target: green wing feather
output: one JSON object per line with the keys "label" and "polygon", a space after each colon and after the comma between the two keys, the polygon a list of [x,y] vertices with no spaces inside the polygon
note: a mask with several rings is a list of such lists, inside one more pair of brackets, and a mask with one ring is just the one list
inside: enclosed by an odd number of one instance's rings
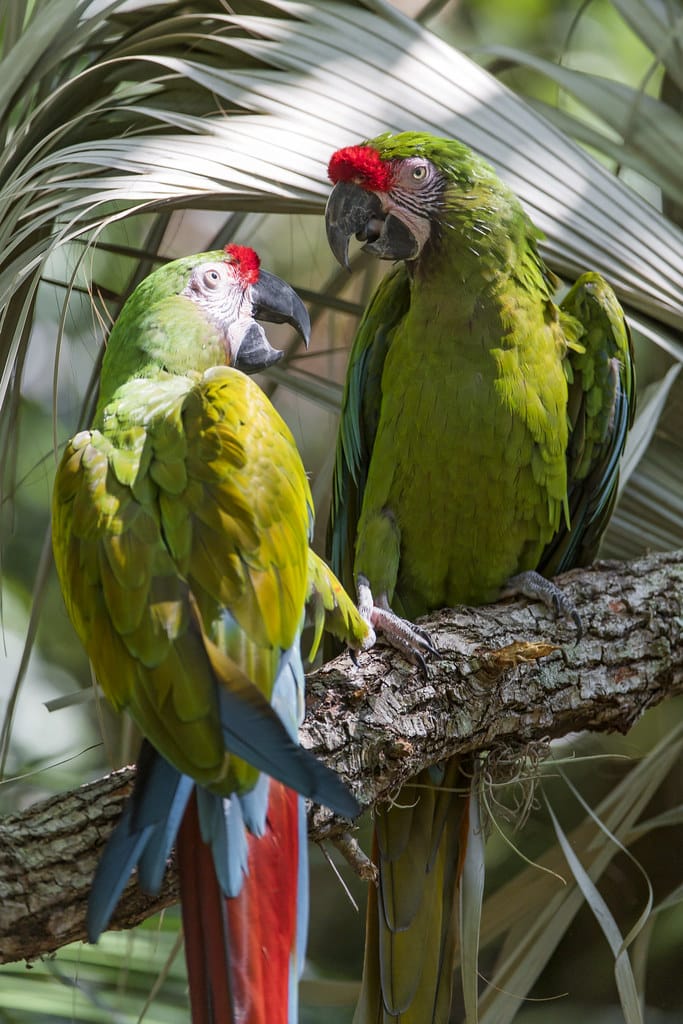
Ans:
{"label": "green wing feather", "polygon": [[404,264],[400,264],[384,278],[375,293],[359,325],[350,356],[343,398],[334,472],[328,547],[332,568],[349,590],[354,588],[353,569],[355,541],[370,460],[381,409],[381,381],[384,364],[395,328],[400,324],[410,304],[410,280]]}
{"label": "green wing feather", "polygon": [[539,568],[545,575],[553,575],[572,567],[589,564],[595,556],[604,530],[616,499],[620,460],[635,411],[635,370],[631,336],[619,303],[612,289],[598,273],[585,273],[577,281],[561,303],[561,311],[581,326],[577,343],[568,347],[565,365],[569,386],[568,409],[570,432],[567,454],[567,481],[569,524],[564,523],[542,555]]}
{"label": "green wing feather", "polygon": [[364,647],[368,638],[369,629],[367,623],[360,615],[356,606],[325,562],[309,548],[309,582],[308,605],[312,613],[314,629],[314,636],[309,657],[312,661],[315,657],[325,628],[339,640],[354,650]]}
{"label": "green wing feather", "polygon": [[[221,366],[199,375],[130,381],[104,411],[101,430],[83,431],[68,444],[57,473],[53,512],[55,556],[69,611],[107,697],[119,708],[128,707],[144,733],[167,759],[198,781],[220,793],[249,789],[259,773],[224,750],[215,685],[241,690],[246,699],[255,687],[269,700],[282,653],[296,640],[308,587],[308,535],[312,512],[310,491],[289,430],[256,385],[237,371]],[[273,463],[284,470],[274,475]]]}

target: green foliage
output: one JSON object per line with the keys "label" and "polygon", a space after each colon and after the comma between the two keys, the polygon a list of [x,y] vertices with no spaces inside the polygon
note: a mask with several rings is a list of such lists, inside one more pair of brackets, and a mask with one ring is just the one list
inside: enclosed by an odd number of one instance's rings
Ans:
{"label": "green foliage", "polygon": [[64,947],[58,954],[31,965],[18,964],[3,968],[0,1001],[0,1020],[25,1023],[39,1020],[44,1024],[78,1021],[101,1024],[126,1020],[135,1021],[144,1014],[145,1024],[186,1024],[188,1013],[185,966],[178,934],[179,915],[173,912],[149,920],[135,930],[124,933],[107,932],[96,946],[79,943]]}

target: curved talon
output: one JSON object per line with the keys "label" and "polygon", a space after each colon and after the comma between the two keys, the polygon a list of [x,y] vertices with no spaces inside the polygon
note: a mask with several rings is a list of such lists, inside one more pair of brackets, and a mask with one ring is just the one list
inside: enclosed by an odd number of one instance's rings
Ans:
{"label": "curved talon", "polygon": [[441,652],[435,647],[430,632],[424,628],[415,624],[411,624],[412,629],[424,642],[430,654],[436,656],[440,656]]}
{"label": "curved talon", "polygon": [[428,669],[426,659],[422,652],[416,644],[417,641],[422,642],[421,638],[410,630],[410,623],[396,616],[391,617],[399,622],[402,630],[401,634],[394,632],[390,629],[382,630],[386,642],[401,654],[406,660],[417,667],[424,679],[428,679]]}
{"label": "curved talon", "polygon": [[425,680],[428,680],[429,677],[427,664],[424,657],[421,655],[418,656],[419,659],[418,664],[419,664],[422,675]]}
{"label": "curved talon", "polygon": [[414,655],[418,667],[423,679],[428,680],[428,673],[427,664],[424,658],[421,653],[415,651]]}
{"label": "curved talon", "polygon": [[375,603],[368,579],[359,573],[357,579],[358,608],[360,613],[366,620],[372,630],[382,633],[384,639],[402,654],[405,659],[418,666],[424,677],[428,677],[427,661],[425,655],[439,656],[440,653],[433,643],[430,635],[424,628],[416,626],[394,613],[389,607],[388,601],[384,595],[380,595],[378,603]]}

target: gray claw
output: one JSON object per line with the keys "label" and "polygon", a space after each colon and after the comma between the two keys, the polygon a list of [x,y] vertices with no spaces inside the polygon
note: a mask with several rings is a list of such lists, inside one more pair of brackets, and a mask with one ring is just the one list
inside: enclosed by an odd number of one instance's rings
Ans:
{"label": "gray claw", "polygon": [[580,615],[574,607],[571,607],[569,613],[570,616],[575,624],[577,631],[577,642],[582,639],[584,634],[583,625]]}
{"label": "gray claw", "polygon": [[424,657],[421,653],[416,651],[413,656],[424,680],[428,680],[429,677],[428,672],[427,664]]}
{"label": "gray claw", "polygon": [[435,647],[430,633],[425,629],[416,625],[412,625],[412,629],[420,638],[423,642],[429,654],[439,657],[441,656],[441,652]]}

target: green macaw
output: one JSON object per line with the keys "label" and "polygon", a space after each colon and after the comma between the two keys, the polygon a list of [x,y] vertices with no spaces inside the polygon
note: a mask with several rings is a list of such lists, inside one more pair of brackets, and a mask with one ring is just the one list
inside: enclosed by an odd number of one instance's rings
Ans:
{"label": "green macaw", "polygon": [[[430,653],[429,639],[405,622],[440,607],[493,602],[503,594],[522,592],[576,617],[564,594],[545,577],[592,560],[615,500],[619,461],[634,411],[634,375],[629,335],[619,303],[608,284],[597,273],[583,273],[559,305],[553,300],[558,282],[539,256],[536,231],[517,199],[486,162],[460,142],[409,131],[341,149],[330,159],[329,176],[334,185],[326,209],[327,236],[337,260],[348,266],[348,238],[355,234],[368,254],[400,262],[380,283],[364,314],[350,356],[337,449],[331,527],[332,566],[348,586],[355,578],[361,609],[372,625],[418,662]],[[451,792],[463,784],[456,760],[418,776],[376,820],[375,851],[380,878],[378,891],[370,891],[363,984],[355,1024],[448,1022],[451,1003],[459,842],[465,801]]]}
{"label": "green macaw", "polygon": [[291,433],[258,386],[240,371],[260,370],[280,357],[254,318],[293,323],[307,342],[310,324],[304,305],[288,285],[262,270],[253,249],[233,245],[170,263],[146,277],[126,303],[112,331],[102,367],[100,395],[93,427],[77,434],[66,447],[57,472],[53,502],[53,548],[67,609],[106,696],[117,709],[127,709],[145,737],[134,791],[100,861],[89,900],[88,935],[93,942],[103,930],[135,865],[144,890],[158,892],[172,844],[177,847],[193,1023],[292,1024],[297,1021],[297,988],[307,930],[306,796],[353,817],[358,805],[337,777],[297,744],[297,730],[303,714],[303,670],[299,644],[306,602],[312,598],[318,636],[325,620],[351,647],[362,647],[368,628],[325,564],[308,547],[314,513],[307,478]]}

